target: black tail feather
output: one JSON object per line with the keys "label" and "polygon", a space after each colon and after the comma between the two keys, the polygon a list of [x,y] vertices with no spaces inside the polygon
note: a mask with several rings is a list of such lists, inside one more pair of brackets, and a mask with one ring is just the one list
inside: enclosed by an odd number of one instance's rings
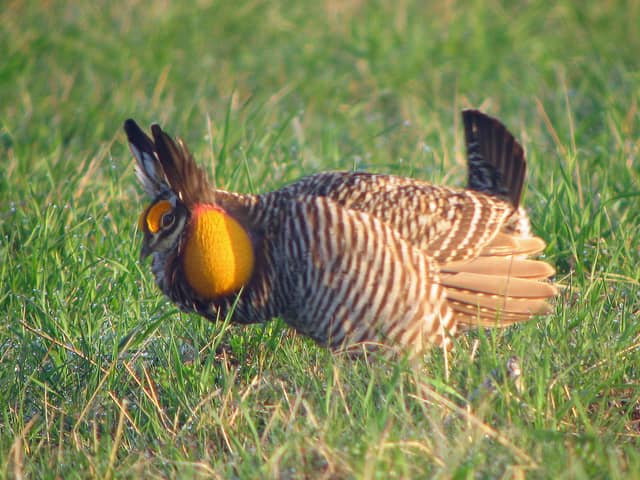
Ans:
{"label": "black tail feather", "polygon": [[467,188],[489,194],[503,197],[511,202],[516,209],[519,204],[526,171],[526,162],[523,149],[508,130],[500,121],[477,110],[464,110],[462,114],[465,128],[465,135],[468,163],[468,183]]}

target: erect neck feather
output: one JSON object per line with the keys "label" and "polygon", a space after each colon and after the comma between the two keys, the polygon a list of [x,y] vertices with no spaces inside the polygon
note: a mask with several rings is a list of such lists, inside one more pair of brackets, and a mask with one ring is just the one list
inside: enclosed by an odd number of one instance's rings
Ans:
{"label": "erect neck feather", "polygon": [[228,295],[237,291],[249,281],[253,272],[254,264],[254,250],[249,234],[242,225],[225,211],[217,206],[204,204],[196,206],[192,211],[192,217],[188,229],[183,258],[183,266],[187,282],[196,293],[205,299],[210,300]]}

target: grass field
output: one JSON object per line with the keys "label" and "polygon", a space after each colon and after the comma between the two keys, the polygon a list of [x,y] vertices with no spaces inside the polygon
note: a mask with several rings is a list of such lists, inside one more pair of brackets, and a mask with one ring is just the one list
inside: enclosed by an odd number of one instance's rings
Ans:
{"label": "grass field", "polygon": [[[9,0],[0,11],[0,317],[0,473],[9,478],[490,478],[637,478],[640,473],[640,101],[640,1],[518,2],[309,1],[180,2],[33,2]],[[417,371],[404,363],[340,359],[288,331],[280,321],[253,327],[214,324],[180,312],[156,290],[148,265],[138,263],[140,240],[135,223],[144,203],[121,126],[129,116],[146,126],[155,120],[184,139],[221,185],[239,191],[268,191],[304,175],[329,169],[363,169],[400,174],[462,187],[466,177],[459,110],[476,107],[500,117],[524,144],[530,165],[525,200],[537,234],[547,240],[546,258],[558,267],[557,281],[565,286],[552,315],[504,331],[473,332],[459,339],[446,370],[441,350],[434,350]],[[506,361],[517,354],[522,368],[521,389],[504,377]],[[493,391],[481,387],[488,378],[495,378]]]}

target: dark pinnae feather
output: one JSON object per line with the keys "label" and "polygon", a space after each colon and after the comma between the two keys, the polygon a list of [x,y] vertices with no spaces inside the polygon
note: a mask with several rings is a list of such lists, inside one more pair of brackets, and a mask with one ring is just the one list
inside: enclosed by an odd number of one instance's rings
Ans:
{"label": "dark pinnae feather", "polygon": [[137,124],[133,119],[127,119],[124,123],[124,129],[127,135],[128,141],[142,151],[153,154],[155,150],[153,142]]}
{"label": "dark pinnae feather", "polygon": [[148,195],[153,198],[169,189],[164,173],[157,157],[155,145],[152,139],[138,126],[134,120],[129,119],[124,122],[124,129],[127,135],[129,144],[132,152],[137,162],[136,173],[138,179],[143,186]]}
{"label": "dark pinnae feather", "polygon": [[151,129],[155,142],[156,151],[166,177],[171,187],[186,205],[192,205],[207,197],[211,190],[206,174],[196,163],[186,145],[179,138],[177,143],[156,124],[152,124]]}
{"label": "dark pinnae feather", "polygon": [[500,121],[477,110],[464,110],[462,114],[464,124],[468,163],[468,183],[467,188],[489,194],[505,197],[517,208],[519,204],[526,171],[526,162],[523,149],[508,130]]}

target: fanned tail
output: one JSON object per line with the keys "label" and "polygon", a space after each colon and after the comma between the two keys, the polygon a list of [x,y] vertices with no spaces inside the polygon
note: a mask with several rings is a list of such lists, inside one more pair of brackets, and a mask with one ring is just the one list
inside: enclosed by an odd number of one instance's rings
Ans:
{"label": "fanned tail", "polygon": [[462,329],[470,327],[504,327],[529,320],[532,316],[548,314],[552,309],[549,300],[557,295],[557,288],[548,281],[555,273],[555,269],[544,261],[526,258],[540,253],[545,249],[545,243],[540,237],[531,236],[527,214],[519,207],[526,170],[526,162],[523,148],[501,122],[477,110],[464,110],[463,115],[469,170],[467,188],[507,200],[514,208],[514,212],[501,229],[479,252],[479,256],[469,261],[449,262],[441,266],[441,285],[445,287],[448,302],[454,313],[454,318]]}
{"label": "fanned tail", "polygon": [[474,326],[489,327],[505,327],[515,323],[526,321],[535,315],[542,315],[550,313],[553,307],[547,302],[558,294],[557,288],[546,281],[556,273],[553,267],[544,261],[525,258],[526,255],[538,253],[545,247],[544,242],[539,237],[521,238],[514,237],[500,233],[496,240],[487,246],[479,257],[466,262],[451,262],[442,266],[440,284],[446,288],[448,302],[454,312],[455,319],[462,328]]}

